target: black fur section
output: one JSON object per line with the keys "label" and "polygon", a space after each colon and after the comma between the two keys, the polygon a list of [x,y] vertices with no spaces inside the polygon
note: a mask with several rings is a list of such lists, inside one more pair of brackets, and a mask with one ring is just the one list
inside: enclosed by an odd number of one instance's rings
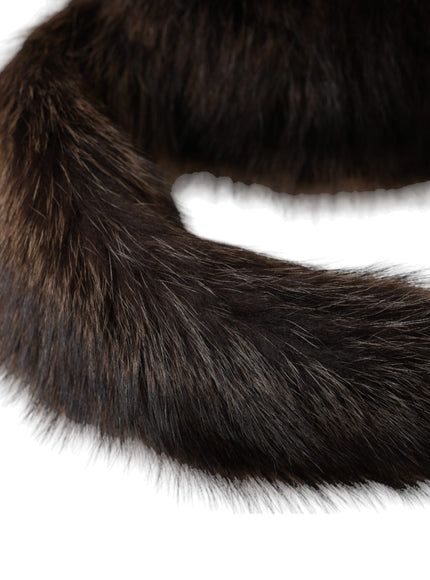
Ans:
{"label": "black fur section", "polygon": [[367,273],[329,272],[271,259],[248,251],[199,239],[184,229],[170,194],[170,181],[157,162],[231,169],[244,178],[283,176],[296,187],[357,179],[381,184],[429,179],[429,10],[427,1],[356,2],[248,1],[77,0],[33,32],[0,77],[0,363],[27,387],[35,408],[48,412],[54,421],[65,417],[77,424],[96,426],[102,437],[140,441],[182,463],[231,480],[254,478],[290,484],[354,483],[374,480],[399,489],[430,477],[430,292],[403,279]]}

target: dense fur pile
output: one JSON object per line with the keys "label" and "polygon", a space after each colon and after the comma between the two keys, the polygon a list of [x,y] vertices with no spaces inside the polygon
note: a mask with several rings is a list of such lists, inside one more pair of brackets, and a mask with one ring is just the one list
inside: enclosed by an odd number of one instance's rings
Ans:
{"label": "dense fur pile", "polygon": [[95,425],[102,437],[137,440],[188,465],[232,479],[253,477],[293,484],[374,480],[399,488],[430,478],[430,292],[404,280],[359,273],[329,272],[287,263],[197,238],[184,229],[170,194],[169,171],[206,167],[217,173],[229,171],[243,180],[337,189],[339,183],[358,180],[381,186],[430,179],[430,13],[428,0],[332,1],[275,0],[205,0],[76,0],[33,33],[0,76],[0,364],[28,387],[34,407],[82,425]]}

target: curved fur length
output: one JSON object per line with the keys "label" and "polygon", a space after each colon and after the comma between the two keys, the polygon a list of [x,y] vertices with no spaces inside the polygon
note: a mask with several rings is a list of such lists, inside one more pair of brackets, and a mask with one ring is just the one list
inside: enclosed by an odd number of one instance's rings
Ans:
{"label": "curved fur length", "polygon": [[170,195],[170,182],[158,166],[229,168],[244,179],[284,175],[296,187],[356,178],[381,183],[430,179],[429,3],[425,0],[384,0],[347,3],[342,1],[176,0],[76,0],[32,33],[0,78],[0,363],[27,386],[35,407],[79,424],[96,426],[103,437],[138,440],[178,461],[230,479],[254,477],[289,483],[358,482],[373,480],[399,488],[430,478],[430,292],[399,279],[360,273],[329,272],[287,263],[197,238],[184,229]]}

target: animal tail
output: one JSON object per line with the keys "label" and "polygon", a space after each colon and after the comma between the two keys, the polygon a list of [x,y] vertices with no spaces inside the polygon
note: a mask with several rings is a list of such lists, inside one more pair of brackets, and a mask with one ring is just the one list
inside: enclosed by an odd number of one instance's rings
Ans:
{"label": "animal tail", "polygon": [[234,247],[200,239],[184,229],[170,195],[169,184],[155,164],[148,160],[88,87],[92,81],[79,70],[71,45],[77,28],[75,15],[82,2],[76,2],[35,31],[0,76],[0,364],[28,388],[33,405],[56,419],[64,417],[77,424],[96,426],[102,437],[140,441],[179,462],[230,479],[260,478],[292,484],[350,483],[373,480],[399,488],[430,477],[430,292],[401,278],[379,276],[370,273],[332,272],[276,260]]}

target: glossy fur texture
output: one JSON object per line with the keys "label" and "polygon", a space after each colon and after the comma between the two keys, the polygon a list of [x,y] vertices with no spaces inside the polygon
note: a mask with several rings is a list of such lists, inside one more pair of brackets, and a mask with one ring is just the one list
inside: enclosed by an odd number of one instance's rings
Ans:
{"label": "glossy fur texture", "polygon": [[183,464],[233,480],[254,478],[290,484],[354,483],[374,480],[399,489],[430,478],[430,292],[405,280],[368,273],[329,272],[277,260],[197,238],[184,229],[170,194],[169,168],[207,167],[216,172],[230,171],[245,181],[282,179],[297,188],[357,180],[384,185],[430,179],[429,1],[257,0],[76,0],[33,32],[0,76],[0,363],[28,389],[34,407],[53,418],[97,427],[102,438],[139,441]]}

